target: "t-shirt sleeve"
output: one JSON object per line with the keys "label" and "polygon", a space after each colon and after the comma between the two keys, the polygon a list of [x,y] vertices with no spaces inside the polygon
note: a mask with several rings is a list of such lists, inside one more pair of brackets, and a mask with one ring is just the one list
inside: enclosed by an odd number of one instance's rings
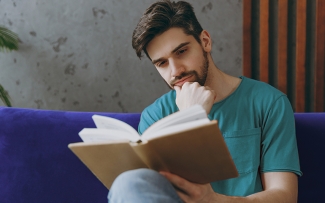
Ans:
{"label": "t-shirt sleeve", "polygon": [[158,121],[164,117],[169,115],[179,110],[175,102],[176,94],[177,93],[173,90],[164,95],[158,99],[153,103],[144,109],[141,115],[140,122],[138,127],[138,131],[141,136],[145,130],[153,124]]}
{"label": "t-shirt sleeve", "polygon": [[[151,107],[150,109],[150,106],[143,110],[143,112],[141,114],[140,121],[138,127],[138,132],[141,136],[142,135],[144,131],[154,123],[157,121],[152,115],[153,111]],[[150,112],[152,113],[149,113]]]}
{"label": "t-shirt sleeve", "polygon": [[289,101],[287,97],[284,95],[278,98],[272,105],[270,109],[267,113],[263,122],[262,134],[261,157],[261,163],[260,168],[261,172],[276,172],[287,171],[292,172],[300,176],[302,175],[300,168],[299,158],[296,139],[294,115]]}

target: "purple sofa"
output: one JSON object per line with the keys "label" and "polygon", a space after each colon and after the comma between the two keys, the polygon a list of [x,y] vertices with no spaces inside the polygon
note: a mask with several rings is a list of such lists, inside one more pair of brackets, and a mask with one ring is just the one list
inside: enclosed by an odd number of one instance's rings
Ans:
{"label": "purple sofa", "polygon": [[[83,127],[95,127],[91,118],[93,114],[105,115],[122,120],[137,128],[140,116],[138,113],[116,113],[82,112],[43,110],[15,108],[0,107],[0,203],[101,203],[107,202],[106,198],[108,191],[66,146],[70,143],[82,141],[77,134]],[[303,114],[295,114],[298,144],[302,170],[304,174],[299,180],[299,202],[322,202],[325,177],[323,173],[325,166],[322,156],[325,155],[325,122],[325,113],[305,113]]]}

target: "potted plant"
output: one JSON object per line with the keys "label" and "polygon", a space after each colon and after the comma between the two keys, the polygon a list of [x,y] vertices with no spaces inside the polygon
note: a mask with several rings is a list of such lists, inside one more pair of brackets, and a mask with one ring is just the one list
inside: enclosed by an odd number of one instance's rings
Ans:
{"label": "potted plant", "polygon": [[[0,26],[0,52],[9,52],[13,50],[17,50],[18,48],[18,36],[17,34],[2,26]],[[8,93],[5,90],[1,84],[0,85],[0,99],[4,102],[6,106],[11,107],[11,102],[10,102]]]}

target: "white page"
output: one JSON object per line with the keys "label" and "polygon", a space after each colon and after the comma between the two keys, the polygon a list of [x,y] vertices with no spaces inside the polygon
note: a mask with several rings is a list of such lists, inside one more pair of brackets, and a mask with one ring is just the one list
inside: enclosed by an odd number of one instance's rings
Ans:
{"label": "white page", "polygon": [[141,140],[148,140],[159,137],[167,135],[174,133],[177,133],[185,130],[189,130],[197,127],[205,125],[211,122],[208,118],[204,118],[206,119],[195,120],[197,121],[192,121],[185,123],[183,123],[178,125],[174,125],[166,128],[159,131],[153,132],[149,134],[145,134],[145,133],[141,136]]}
{"label": "white page", "polygon": [[126,123],[117,119],[109,117],[97,115],[93,115],[92,118],[95,124],[98,129],[108,129],[124,131],[138,136],[139,135],[138,133],[133,127]]}
{"label": "white page", "polygon": [[158,121],[148,128],[143,134],[148,134],[155,133],[167,127],[184,123],[188,122],[207,118],[207,116],[206,112],[201,105],[195,105],[186,109],[172,114]]}
{"label": "white page", "polygon": [[100,128],[102,129],[94,128],[84,128],[83,130],[79,132],[79,135],[83,141],[84,142],[99,142],[103,141],[122,140],[129,140],[132,142],[136,142],[140,140],[140,136],[138,135],[131,134],[127,132],[118,130],[106,129]]}

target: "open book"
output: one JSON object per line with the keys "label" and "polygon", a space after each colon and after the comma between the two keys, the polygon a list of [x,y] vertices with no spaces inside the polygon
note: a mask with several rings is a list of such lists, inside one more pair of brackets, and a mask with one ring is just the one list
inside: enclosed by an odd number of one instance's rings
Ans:
{"label": "open book", "polygon": [[107,117],[95,115],[92,117],[97,128],[85,128],[78,133],[84,142],[68,144],[68,146],[105,186],[109,189],[115,178],[124,171],[140,168],[149,168],[159,171],[167,171],[178,175],[192,182],[203,184],[235,177],[239,176],[238,175],[236,168],[218,127],[217,121],[210,121],[207,117],[205,110],[200,105],[196,105],[187,109],[174,113],[158,121],[148,128],[141,136],[129,125],[119,120]]}

